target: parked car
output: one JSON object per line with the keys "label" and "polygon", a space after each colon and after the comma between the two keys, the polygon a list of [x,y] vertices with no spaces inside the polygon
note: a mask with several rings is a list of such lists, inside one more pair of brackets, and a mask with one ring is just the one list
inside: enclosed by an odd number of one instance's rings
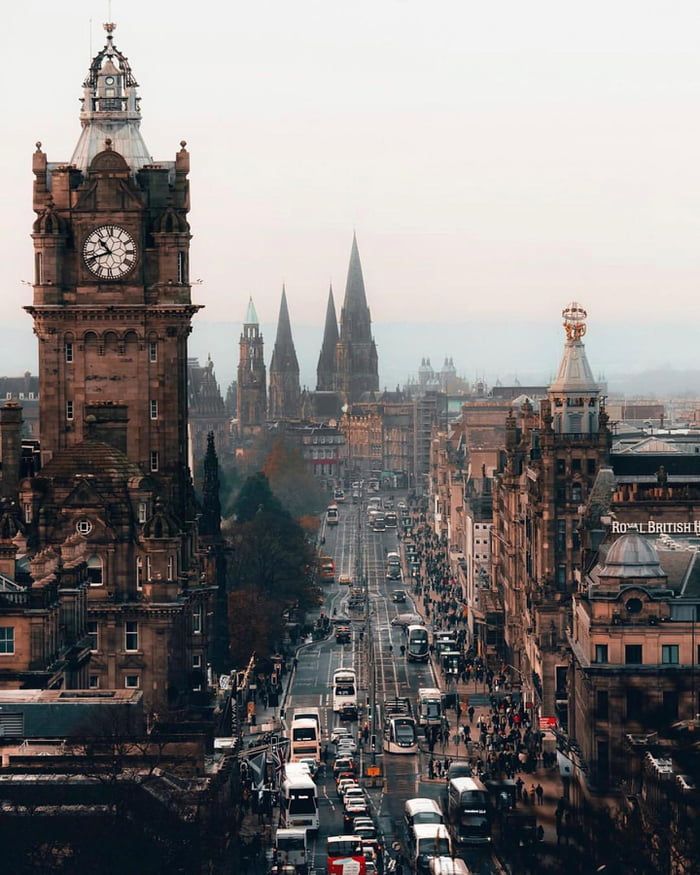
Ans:
{"label": "parked car", "polygon": [[347,727],[343,726],[335,726],[331,731],[330,735],[330,739],[331,743],[337,744],[338,740],[342,737],[348,737],[352,738],[352,734],[351,730]]}

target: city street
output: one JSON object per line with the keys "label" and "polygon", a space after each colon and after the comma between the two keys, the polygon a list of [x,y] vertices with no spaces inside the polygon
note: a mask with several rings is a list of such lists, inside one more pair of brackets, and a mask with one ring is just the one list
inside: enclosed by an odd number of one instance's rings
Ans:
{"label": "city street", "polygon": [[[440,678],[436,678],[432,663],[410,663],[400,650],[405,637],[402,628],[390,624],[397,614],[416,610],[404,570],[404,582],[385,580],[386,554],[399,548],[396,528],[380,533],[371,531],[355,505],[341,505],[339,525],[326,528],[324,550],[336,562],[336,583],[326,587],[326,598],[323,610],[331,616],[354,616],[352,644],[338,645],[334,639],[303,645],[298,654],[298,663],[286,704],[288,720],[296,707],[311,706],[320,707],[323,739],[327,738],[337,719],[331,708],[331,682],[333,671],[342,666],[353,666],[358,674],[359,690],[358,701],[364,704],[371,698],[371,677],[376,677],[375,701],[378,705],[387,697],[409,697],[414,708],[419,687],[445,687]],[[371,732],[376,735],[376,750],[366,749],[360,752],[362,775],[370,761],[380,766],[383,777],[367,788],[375,817],[387,848],[397,841],[404,845],[402,829],[403,807],[407,799],[420,796],[440,800],[445,790],[445,780],[428,778],[428,755],[425,749],[415,755],[382,753],[381,724],[373,730],[370,712],[364,707],[353,729],[361,728],[368,719]],[[329,746],[329,767],[318,776],[321,825],[317,836],[312,839],[310,865],[318,871],[325,871],[325,846],[328,835],[343,834],[342,807],[337,797],[330,764],[333,747]],[[345,574],[355,582],[363,570],[367,575],[370,611],[369,624],[375,664],[374,674],[367,663],[369,651],[364,640],[365,618],[347,611],[348,586],[337,582]],[[489,851],[473,849],[464,856],[474,873],[501,872]],[[391,600],[392,590],[405,589],[407,596],[406,604],[396,605]],[[435,755],[443,752],[439,746]]]}

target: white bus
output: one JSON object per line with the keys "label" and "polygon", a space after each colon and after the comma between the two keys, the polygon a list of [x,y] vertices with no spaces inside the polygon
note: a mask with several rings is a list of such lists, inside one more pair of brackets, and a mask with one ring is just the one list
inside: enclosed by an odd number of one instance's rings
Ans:
{"label": "white bus", "polygon": [[295,716],[289,732],[291,744],[290,749],[290,762],[297,763],[308,758],[320,763],[321,758],[320,745],[320,729],[317,719],[299,719]]}
{"label": "white bus", "polygon": [[285,767],[285,776],[282,782],[280,795],[281,819],[281,826],[288,829],[296,827],[314,831],[319,829],[318,797],[317,786],[311,777],[307,768],[299,763],[288,763]]}
{"label": "white bus", "polygon": [[419,688],[417,705],[419,725],[426,726],[441,725],[443,712],[442,707],[442,694],[440,690],[436,688]]}
{"label": "white bus", "polygon": [[357,683],[355,671],[351,668],[340,668],[334,672],[332,684],[332,705],[334,713],[340,712],[344,705],[349,704],[357,706]]}

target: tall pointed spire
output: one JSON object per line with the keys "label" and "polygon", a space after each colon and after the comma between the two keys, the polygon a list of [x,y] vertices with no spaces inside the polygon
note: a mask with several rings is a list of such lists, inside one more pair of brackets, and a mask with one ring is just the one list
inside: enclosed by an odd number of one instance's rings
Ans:
{"label": "tall pointed spire", "polygon": [[335,386],[336,349],[339,338],[338,326],[332,286],[331,284],[329,291],[323,339],[317,369],[317,391],[332,391]]}
{"label": "tall pointed spire", "polygon": [[209,432],[207,438],[207,448],[204,460],[203,505],[203,511],[200,524],[200,533],[216,538],[220,535],[221,515],[219,469],[218,458],[215,447],[214,432]]}
{"label": "tall pointed spire", "polygon": [[348,271],[343,309],[347,311],[353,310],[362,312],[367,309],[367,303],[364,282],[356,235],[354,232]]}
{"label": "tall pointed spire", "polygon": [[245,318],[244,320],[244,324],[249,325],[258,325],[259,323],[257,313],[253,301],[252,296],[250,296]]}
{"label": "tall pointed spire", "polygon": [[344,301],[340,322],[340,339],[336,348],[336,389],[342,393],[348,403],[359,401],[366,393],[377,392],[379,387],[377,350],[372,336],[370,311],[367,303],[356,235],[354,233]]}
{"label": "tall pointed spire", "polygon": [[299,367],[293,341],[285,288],[283,284],[276,340],[270,366],[269,397],[269,418],[274,419],[297,419],[300,414],[300,396]]}

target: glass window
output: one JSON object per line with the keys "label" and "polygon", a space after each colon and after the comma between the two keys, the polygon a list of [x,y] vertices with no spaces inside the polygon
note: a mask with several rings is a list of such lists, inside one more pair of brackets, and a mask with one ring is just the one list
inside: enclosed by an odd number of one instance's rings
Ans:
{"label": "glass window", "polygon": [[565,459],[557,459],[557,475],[564,475],[566,471],[566,464]]}
{"label": "glass window", "polygon": [[143,560],[141,556],[136,556],[136,586],[137,590],[141,590],[143,586]]}
{"label": "glass window", "polygon": [[675,665],[679,664],[679,645],[674,644],[670,645],[662,645],[662,664],[671,664]]}
{"label": "glass window", "polygon": [[178,270],[177,282],[182,284],[187,282],[186,259],[186,253],[183,251],[178,251],[178,260],[177,264]]}
{"label": "glass window", "polygon": [[135,674],[125,675],[125,688],[135,689],[139,689],[139,676]]}
{"label": "glass window", "polygon": [[150,420],[158,420],[158,400],[150,400]]}
{"label": "glass window", "polygon": [[574,472],[580,472],[581,470],[581,459],[579,458],[573,458],[571,464],[573,473]]}
{"label": "glass window", "polygon": [[194,656],[193,654],[192,667],[195,668],[201,668],[202,663],[202,659],[201,655],[197,654],[195,654]]}
{"label": "glass window", "polygon": [[73,342],[66,342],[65,347],[65,363],[73,363],[74,357],[73,346]]}
{"label": "glass window", "polygon": [[139,523],[143,524],[147,521],[148,511],[148,507],[147,502],[139,502]]}
{"label": "glass window", "polygon": [[171,554],[168,558],[167,575],[167,579],[172,582],[175,578],[175,562],[174,558]]}
{"label": "glass window", "polygon": [[202,605],[197,605],[193,610],[193,632],[196,634],[200,634],[202,631]]}
{"label": "glass window", "polygon": [[70,401],[66,401],[66,420],[71,422],[74,418],[74,404],[72,400],[68,400]]}
{"label": "glass window", "polygon": [[596,460],[589,458],[587,461],[587,473],[591,476],[595,474],[596,470]]}
{"label": "glass window", "polygon": [[595,644],[595,662],[599,664],[608,664],[608,644]]}
{"label": "glass window", "polygon": [[125,626],[125,650],[131,652],[139,651],[139,642],[138,623],[135,621],[126,621]]}
{"label": "glass window", "polygon": [[14,654],[15,650],[15,642],[14,627],[8,626],[0,626],[0,654],[9,655]]}
{"label": "glass window", "polygon": [[89,646],[91,652],[98,652],[99,648],[99,633],[98,622],[90,620],[86,622],[86,629],[90,642]]}
{"label": "glass window", "polygon": [[153,363],[153,362],[157,362],[158,345],[156,341],[150,341],[148,345],[149,353],[149,361]]}
{"label": "glass window", "polygon": [[643,650],[642,645],[638,644],[632,645],[625,645],[625,664],[643,664]]}
{"label": "glass window", "polygon": [[99,586],[103,584],[103,565],[102,560],[99,556],[93,555],[87,560],[87,574],[88,580],[91,586]]}
{"label": "glass window", "polygon": [[150,454],[150,470],[153,472],[157,472],[159,469],[159,451],[153,450]]}
{"label": "glass window", "polygon": [[89,689],[99,689],[99,676],[92,674],[89,677]]}

